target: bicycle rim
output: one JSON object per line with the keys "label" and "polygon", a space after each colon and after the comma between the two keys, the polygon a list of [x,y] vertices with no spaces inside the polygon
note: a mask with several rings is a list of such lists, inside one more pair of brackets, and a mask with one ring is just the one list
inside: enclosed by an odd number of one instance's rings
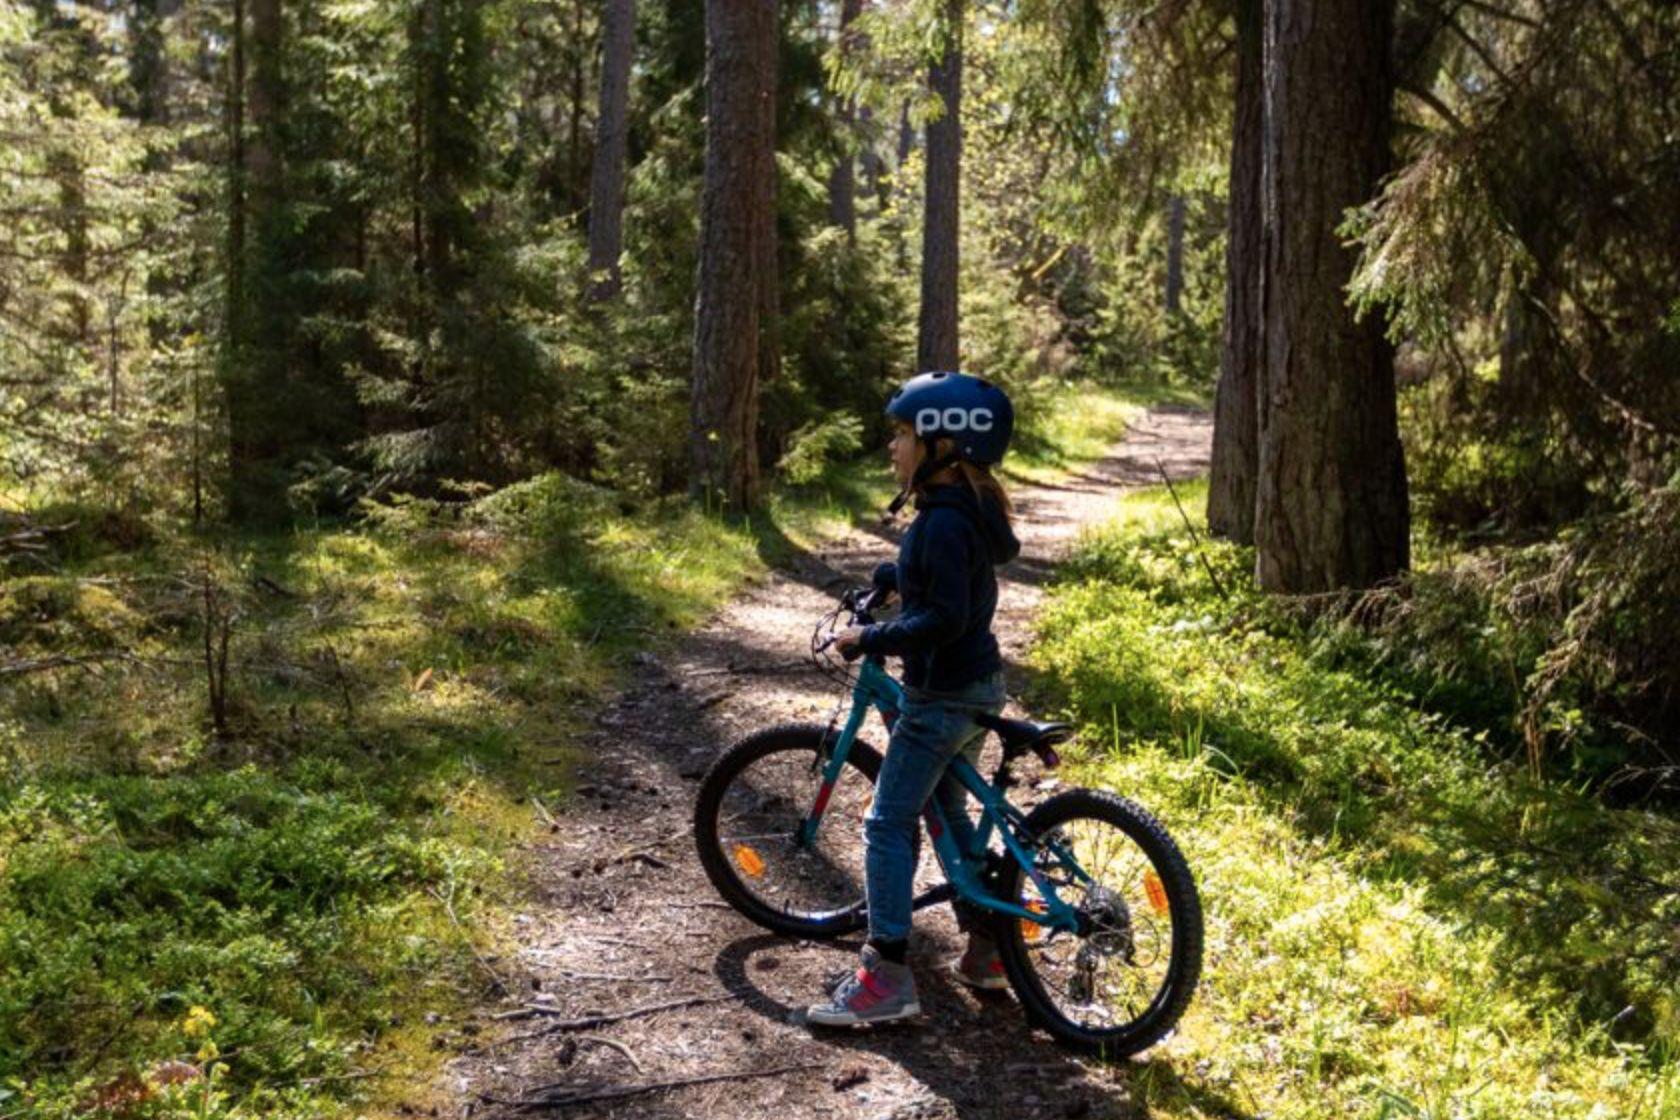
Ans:
{"label": "bicycle rim", "polygon": [[855,744],[827,799],[814,840],[808,844],[799,839],[800,826],[816,802],[822,785],[820,728],[777,729],[752,737],[722,757],[702,792],[702,815],[709,814],[711,823],[696,829],[703,862],[723,895],[750,918],[779,932],[818,935],[856,929],[865,919],[865,851],[862,829],[879,763],[878,755],[862,744]]}
{"label": "bicycle rim", "polygon": [[[1005,962],[1029,1012],[1063,1041],[1115,1055],[1134,1053],[1154,1043],[1172,1027],[1187,1004],[1199,975],[1202,934],[1200,905],[1187,864],[1161,826],[1143,809],[1112,795],[1076,791],[1037,808],[1028,823],[1044,842],[1034,863],[1059,897],[1081,913],[1081,932],[1052,931],[1029,922],[1010,922]],[[1048,909],[1036,882],[1016,867],[1013,893],[1028,909]]]}

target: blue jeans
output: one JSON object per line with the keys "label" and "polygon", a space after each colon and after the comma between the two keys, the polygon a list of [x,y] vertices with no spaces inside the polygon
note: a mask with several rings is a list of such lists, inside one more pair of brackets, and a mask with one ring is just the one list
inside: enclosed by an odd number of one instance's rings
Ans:
{"label": "blue jeans", "polygon": [[872,940],[887,941],[907,938],[911,923],[914,840],[922,811],[930,796],[935,797],[949,824],[952,839],[966,852],[975,831],[966,806],[967,793],[955,778],[944,775],[948,763],[960,752],[972,763],[977,760],[985,732],[973,721],[976,713],[998,714],[1007,700],[1001,670],[955,691],[907,689],[903,708],[893,728],[864,827],[869,935]]}

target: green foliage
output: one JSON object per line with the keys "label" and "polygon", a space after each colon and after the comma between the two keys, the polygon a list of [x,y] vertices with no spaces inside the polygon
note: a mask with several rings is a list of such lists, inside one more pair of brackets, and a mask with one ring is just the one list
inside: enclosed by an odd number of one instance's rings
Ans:
{"label": "green foliage", "polygon": [[1680,398],[1672,388],[1677,339],[1662,327],[1679,291],[1672,249],[1680,234],[1668,189],[1680,158],[1666,62],[1680,19],[1672,5],[1522,4],[1516,14],[1481,7],[1453,16],[1447,33],[1420,52],[1397,107],[1403,159],[1377,200],[1351,215],[1344,229],[1362,252],[1352,292],[1358,306],[1386,310],[1402,353],[1426,507],[1444,529],[1526,531],[1563,525],[1592,506],[1609,507],[1629,478],[1646,487],[1662,483],[1680,462]]}
{"label": "green foliage", "polygon": [[792,485],[804,485],[819,479],[832,461],[856,454],[861,448],[862,421],[851,415],[840,415],[828,421],[812,422],[795,431],[789,439],[789,448],[777,465],[778,470]]}
{"label": "green foliage", "polygon": [[[126,1026],[130,1058],[159,1061],[179,1057],[168,1025],[194,1005],[213,1007],[220,1022],[219,1044],[240,1054],[231,1067],[235,1084],[284,1083],[347,1070],[362,1030],[382,1028],[406,986],[436,984],[438,969],[462,970],[461,946],[416,934],[437,929],[427,889],[453,892],[480,880],[493,866],[487,857],[427,834],[422,822],[441,790],[420,797],[386,787],[369,798],[345,769],[314,763],[265,774],[254,766],[187,778],[113,778],[73,783],[50,780],[13,787],[0,806],[0,851],[4,851],[0,961],[10,1012],[0,1017],[3,1075],[40,1074],[61,1065],[85,1071],[83,1056],[96,1053],[116,1023]],[[410,935],[396,939],[391,932],[412,922]]]}
{"label": "green foliage", "polygon": [[[610,683],[621,659],[701,615],[757,566],[758,537],[679,505],[638,508],[558,473],[464,500],[420,496],[371,505],[366,526],[237,539],[238,552],[205,557],[204,544],[167,535],[141,553],[96,554],[65,575],[8,578],[0,603],[0,640],[11,659],[70,655],[80,663],[6,678],[0,716],[0,1083],[9,1086],[5,1111],[40,1117],[82,1115],[101,1092],[178,1060],[220,1073],[180,1099],[163,1092],[148,1104],[159,1115],[335,1114],[383,1083],[336,1079],[371,1065],[399,1076],[432,1060],[426,1044],[483,994],[473,947],[497,936],[495,918],[509,888],[503,865],[509,844],[533,827],[531,796],[560,807],[578,710]],[[207,568],[230,618],[230,738],[217,737],[208,722],[200,586]],[[180,1026],[195,1006],[212,1013],[220,1056],[205,1060]]]}
{"label": "green foliage", "polygon": [[1680,1099],[1680,1019],[1669,980],[1678,965],[1670,929],[1680,903],[1680,831],[1649,811],[1612,810],[1566,786],[1534,782],[1523,767],[1488,758],[1489,728],[1428,711],[1395,673],[1341,660],[1302,621],[1252,589],[1247,551],[1218,541],[1206,554],[1228,597],[1219,597],[1165,493],[1149,491],[1125,500],[1119,520],[1084,544],[1046,611],[1032,661],[1041,697],[1064,702],[1085,727],[1073,777],[1114,787],[1161,811],[1196,867],[1208,917],[1211,978],[1178,1036],[1133,1077],[1138,1096],[1153,1114],[1190,1116],[1234,1108],[1302,1119],[1337,1112],[1474,1117],[1660,1115]]}
{"label": "green foliage", "polygon": [[1669,643],[1679,626],[1680,586],[1672,559],[1680,547],[1680,496],[1671,486],[1641,496],[1623,513],[1588,517],[1564,529],[1557,538],[1522,547],[1496,546],[1442,556],[1392,589],[1368,593],[1320,622],[1323,649],[1392,674],[1437,709],[1484,727],[1507,752],[1521,756],[1532,770],[1593,787],[1615,801],[1634,800],[1675,789],[1675,743],[1680,735],[1680,684]]}

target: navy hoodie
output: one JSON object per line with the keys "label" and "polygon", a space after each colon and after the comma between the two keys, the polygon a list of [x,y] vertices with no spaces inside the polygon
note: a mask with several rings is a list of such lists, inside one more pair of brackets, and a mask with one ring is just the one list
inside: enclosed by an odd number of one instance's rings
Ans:
{"label": "navy hoodie", "polygon": [[916,501],[918,512],[901,541],[898,562],[882,564],[875,573],[875,584],[895,585],[903,606],[898,618],[866,627],[858,643],[863,652],[900,656],[903,661],[903,681],[907,686],[938,691],[957,690],[1002,668],[998,644],[990,629],[998,597],[994,567],[1017,557],[1021,548],[1001,510],[990,500],[981,501],[966,484],[932,486]]}

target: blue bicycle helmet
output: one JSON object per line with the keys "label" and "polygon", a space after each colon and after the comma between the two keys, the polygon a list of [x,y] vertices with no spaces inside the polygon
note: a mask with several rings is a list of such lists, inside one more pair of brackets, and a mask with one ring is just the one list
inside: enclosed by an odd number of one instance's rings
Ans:
{"label": "blue bicycle helmet", "polygon": [[912,426],[918,437],[929,443],[944,436],[953,440],[956,457],[983,466],[993,466],[1002,460],[1009,444],[1013,427],[1013,407],[1006,392],[987,380],[959,372],[928,372],[912,378],[893,394],[886,407],[887,414]]}
{"label": "blue bicycle helmet", "polygon": [[[1012,404],[1003,389],[986,380],[958,372],[927,372],[912,378],[893,394],[886,406],[886,414],[911,426],[928,451],[917,468],[911,484],[901,491],[888,508],[887,516],[896,515],[919,485],[957,459],[988,468],[1002,460],[1012,435],[1014,417]],[[935,454],[935,440],[951,438],[954,448],[943,456]]]}

